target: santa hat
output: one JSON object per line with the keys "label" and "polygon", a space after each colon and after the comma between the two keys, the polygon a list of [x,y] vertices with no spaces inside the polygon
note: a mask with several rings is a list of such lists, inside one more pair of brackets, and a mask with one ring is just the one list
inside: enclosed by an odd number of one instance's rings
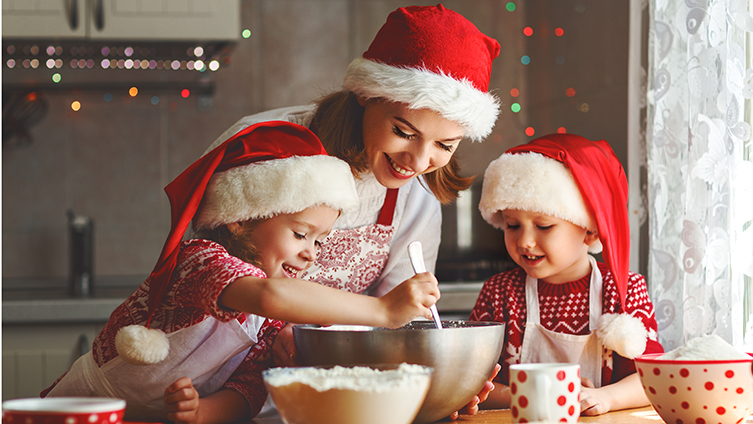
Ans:
{"label": "santa hat", "polygon": [[[592,141],[580,136],[571,134],[551,134],[510,149],[489,165],[485,173],[479,208],[484,219],[496,228],[504,229],[501,211],[508,209],[536,212],[556,217],[597,233],[599,240],[588,249],[590,253],[601,253],[614,276],[622,306],[626,304],[627,285],[630,254],[630,235],[627,204],[628,188],[626,175],[618,158],[608,143],[603,140]],[[644,352],[639,343],[645,348],[645,325],[626,325],[623,318],[605,317],[600,323],[598,332],[606,346],[625,356]],[[632,335],[620,334],[618,327],[625,329]]]}
{"label": "santa hat", "polygon": [[500,49],[498,42],[482,33],[462,15],[438,5],[400,8],[390,14],[363,56],[352,61],[346,72],[343,88],[365,98],[382,98],[395,102],[406,103],[410,109],[428,108],[465,128],[466,136],[474,140],[481,140],[490,134],[499,113],[499,100],[488,92],[492,61],[498,56]]}
{"label": "santa hat", "polygon": [[160,330],[148,329],[152,316],[168,289],[171,275],[176,265],[180,243],[192,219],[196,228],[214,228],[220,225],[253,219],[267,218],[282,213],[296,213],[313,206],[324,205],[343,211],[356,207],[358,199],[350,166],[338,158],[328,156],[318,138],[308,129],[299,125],[283,121],[270,121],[253,125],[243,130],[206,154],[188,168],[165,188],[171,205],[171,229],[158,261],[149,278],[148,320],[145,326],[133,325],[120,329],[115,340],[118,353],[125,361],[136,364],[148,364],[160,362],[167,356],[169,347],[166,336]]}

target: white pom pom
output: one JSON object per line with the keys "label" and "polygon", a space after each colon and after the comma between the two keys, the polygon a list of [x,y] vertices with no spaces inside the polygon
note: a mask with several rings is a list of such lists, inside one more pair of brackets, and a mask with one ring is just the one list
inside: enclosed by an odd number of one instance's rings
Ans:
{"label": "white pom pom", "polygon": [[156,329],[150,329],[140,325],[130,325],[120,329],[115,338],[115,345],[119,356],[126,362],[136,365],[145,365],[154,364],[162,361],[167,357],[169,350],[169,342],[167,337],[163,331]]}
{"label": "white pom pom", "polygon": [[605,314],[600,317],[597,326],[596,335],[605,347],[614,351],[625,358],[632,359],[644,352],[646,347],[648,332],[643,322],[639,319],[626,314]]}

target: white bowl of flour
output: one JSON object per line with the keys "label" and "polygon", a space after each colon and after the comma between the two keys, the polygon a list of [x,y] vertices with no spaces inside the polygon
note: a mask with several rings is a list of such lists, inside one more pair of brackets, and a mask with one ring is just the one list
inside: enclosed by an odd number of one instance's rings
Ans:
{"label": "white bowl of flour", "polygon": [[732,424],[739,423],[753,412],[753,357],[736,349],[718,336],[712,335],[699,337],[691,340],[683,346],[664,354],[647,354],[635,358],[636,365],[644,390],[652,405],[666,423],[711,423]]}
{"label": "white bowl of flour", "polygon": [[401,364],[378,366],[354,366],[273,368],[263,372],[265,384],[283,420],[288,424],[410,424],[416,416],[427,394],[431,380],[432,368],[418,365]]}

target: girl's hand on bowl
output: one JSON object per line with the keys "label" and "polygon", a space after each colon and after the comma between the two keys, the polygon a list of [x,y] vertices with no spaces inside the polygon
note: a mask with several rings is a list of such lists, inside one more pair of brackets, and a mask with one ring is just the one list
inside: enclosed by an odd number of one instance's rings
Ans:
{"label": "girl's hand on bowl", "polygon": [[501,369],[501,365],[495,364],[494,369],[488,380],[487,380],[479,393],[464,407],[459,411],[453,412],[449,417],[450,420],[454,420],[458,419],[460,414],[469,415],[475,415],[479,410],[479,404],[485,401],[494,388],[495,386],[493,381]]}
{"label": "girl's hand on bowl", "polygon": [[291,367],[298,366],[298,364],[295,352],[295,345],[292,328],[294,324],[288,323],[283,327],[282,327],[275,338],[272,348],[274,364],[280,367]]}
{"label": "girl's hand on bowl", "polygon": [[433,274],[426,272],[414,275],[383,296],[379,298],[386,311],[386,326],[392,328],[396,328],[408,323],[418,317],[423,317],[428,319],[432,319],[432,315],[429,308],[436,303],[440,296],[437,279]]}

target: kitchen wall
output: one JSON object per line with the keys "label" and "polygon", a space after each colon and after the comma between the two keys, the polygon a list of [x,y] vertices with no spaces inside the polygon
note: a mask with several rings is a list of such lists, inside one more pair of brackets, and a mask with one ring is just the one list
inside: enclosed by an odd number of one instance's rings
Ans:
{"label": "kitchen wall", "polygon": [[[198,102],[197,96],[181,97],[178,90],[160,93],[155,105],[147,91],[132,98],[123,89],[106,102],[103,90],[57,90],[43,93],[49,105],[47,116],[30,130],[31,143],[2,149],[2,267],[3,289],[40,283],[64,286],[68,272],[68,235],[66,209],[92,218],[95,223],[95,284],[115,281],[138,285],[153,267],[169,229],[169,204],[162,188],[202,154],[208,145],[241,116],[273,108],[306,103],[340,86],[347,64],[365,50],[389,12],[408,2],[388,0],[242,0],[241,28],[250,29],[251,37],[239,41],[228,64],[210,75],[217,88],[209,103]],[[458,152],[466,173],[481,176],[487,164],[508,148],[560,128],[589,137],[610,140],[623,160],[626,156],[627,50],[628,2],[593,0],[449,0],[443,3],[470,19],[482,31],[499,40],[503,50],[494,63],[491,86],[502,102],[502,113],[494,131],[484,143],[465,143]],[[475,196],[459,215],[456,205],[447,206],[441,253],[442,261],[504,254],[500,233],[482,222],[476,210],[478,187],[474,187]],[[457,216],[471,215],[473,249],[457,247]],[[158,79],[170,80],[170,71],[137,71],[160,73]],[[74,112],[69,105],[78,100],[82,108]],[[510,110],[516,102],[521,105],[519,113]],[[531,37],[524,34],[526,26],[533,30]],[[554,32],[557,27],[565,32],[560,36]],[[414,4],[436,4],[427,0]]]}

